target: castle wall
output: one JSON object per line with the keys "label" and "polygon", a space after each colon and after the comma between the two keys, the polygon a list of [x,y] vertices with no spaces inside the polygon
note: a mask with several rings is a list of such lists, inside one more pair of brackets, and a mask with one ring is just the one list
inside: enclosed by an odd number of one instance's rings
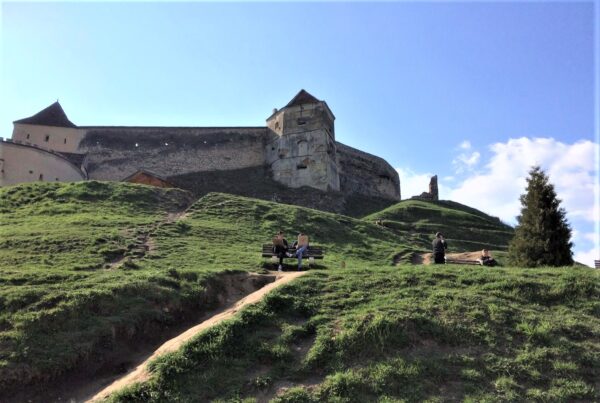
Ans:
{"label": "castle wall", "polygon": [[13,130],[12,139],[18,141],[61,152],[76,152],[80,141],[85,134],[85,130],[74,128],[15,123]]}
{"label": "castle wall", "polygon": [[400,183],[399,176],[396,170],[383,159],[350,147],[336,141],[340,181],[340,190],[345,193],[356,193],[368,196],[381,197],[394,200],[400,200]]}
{"label": "castle wall", "polygon": [[86,127],[87,132],[80,144],[78,152],[88,152],[87,171],[90,179],[107,180],[120,180],[139,170],[146,170],[165,177],[193,172],[220,170],[231,170],[265,165],[265,144],[268,130],[264,127],[200,128],[136,127]]}
{"label": "castle wall", "polygon": [[44,181],[56,181],[67,182],[84,180],[85,176],[83,172],[65,158],[54,153],[32,146],[24,144],[19,144],[9,141],[0,141],[0,186],[6,186],[25,182]]}

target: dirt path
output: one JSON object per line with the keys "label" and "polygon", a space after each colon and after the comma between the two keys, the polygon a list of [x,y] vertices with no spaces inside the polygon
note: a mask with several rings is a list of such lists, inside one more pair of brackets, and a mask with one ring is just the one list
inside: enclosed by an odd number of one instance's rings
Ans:
{"label": "dirt path", "polygon": [[219,323],[224,320],[229,319],[245,306],[259,302],[268,292],[307,273],[303,271],[301,272],[283,272],[277,274],[277,280],[250,294],[240,300],[228,309],[206,320],[182,333],[178,336],[164,343],[158,349],[139,365],[127,374],[106,387],[101,391],[90,398],[86,399],[87,402],[98,402],[105,399],[118,390],[130,385],[148,380],[150,376],[148,369],[148,363],[161,355],[178,350],[181,346],[202,331],[207,329]]}
{"label": "dirt path", "polygon": [[[138,231],[135,241],[123,254],[109,263],[107,269],[113,270],[117,269],[127,262],[131,262],[136,259],[143,257],[148,253],[156,250],[156,243],[150,234],[155,232],[162,226],[166,224],[171,224],[181,219],[188,218],[189,210],[195,201],[193,200],[179,210],[167,213],[167,215],[161,220],[149,226],[145,227]],[[125,232],[129,231],[130,234],[132,229],[126,229]]]}
{"label": "dirt path", "polygon": [[[481,255],[481,251],[472,252],[454,253],[446,254],[446,257],[450,259],[467,260],[471,260],[476,261]],[[411,262],[413,264],[422,264],[426,265],[431,264],[432,253],[423,253],[421,254],[416,254],[412,257]]]}

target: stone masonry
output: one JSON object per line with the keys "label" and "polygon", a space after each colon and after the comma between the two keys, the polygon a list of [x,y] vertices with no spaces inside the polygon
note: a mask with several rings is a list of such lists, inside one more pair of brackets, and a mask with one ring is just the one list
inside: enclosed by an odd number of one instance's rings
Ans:
{"label": "stone masonry", "polygon": [[199,178],[205,173],[232,171],[241,172],[264,172],[268,178],[289,188],[310,188],[347,195],[353,194],[393,201],[400,200],[400,184],[398,174],[385,160],[337,142],[335,138],[335,117],[325,101],[319,100],[302,89],[287,105],[271,114],[264,127],[141,127],[77,126],[68,119],[58,102],[30,117],[14,122],[13,139],[46,147],[57,143],[62,148],[56,151],[69,153],[70,158],[80,155],[89,179],[120,181],[140,170],[146,170],[166,178],[186,176],[186,183],[191,184],[191,178]]}

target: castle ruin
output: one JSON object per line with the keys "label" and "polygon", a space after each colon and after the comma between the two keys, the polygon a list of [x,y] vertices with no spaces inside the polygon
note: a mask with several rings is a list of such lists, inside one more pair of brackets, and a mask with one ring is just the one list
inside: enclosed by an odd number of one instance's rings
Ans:
{"label": "castle ruin", "polygon": [[438,201],[439,200],[439,196],[438,185],[437,175],[435,175],[431,177],[429,185],[429,190],[428,192],[424,192],[417,196],[413,196],[412,199],[418,199]]}

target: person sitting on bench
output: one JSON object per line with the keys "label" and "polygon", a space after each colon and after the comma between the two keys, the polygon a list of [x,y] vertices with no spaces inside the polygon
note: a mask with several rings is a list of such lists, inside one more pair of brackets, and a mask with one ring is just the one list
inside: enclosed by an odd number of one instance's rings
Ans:
{"label": "person sitting on bench", "polygon": [[483,249],[480,257],[478,260],[481,265],[490,266],[496,266],[497,262],[491,256],[488,250],[487,249]]}
{"label": "person sitting on bench", "polygon": [[277,235],[273,239],[273,252],[279,259],[278,271],[282,271],[283,258],[286,256],[290,257],[291,256],[288,252],[288,243],[284,236],[283,231],[279,231]]}
{"label": "person sitting on bench", "polygon": [[302,260],[304,252],[308,249],[309,245],[309,240],[308,236],[302,233],[299,233],[298,236],[297,240],[293,243],[293,247],[297,248],[296,249],[296,256],[298,260],[298,270],[300,271],[302,268]]}

